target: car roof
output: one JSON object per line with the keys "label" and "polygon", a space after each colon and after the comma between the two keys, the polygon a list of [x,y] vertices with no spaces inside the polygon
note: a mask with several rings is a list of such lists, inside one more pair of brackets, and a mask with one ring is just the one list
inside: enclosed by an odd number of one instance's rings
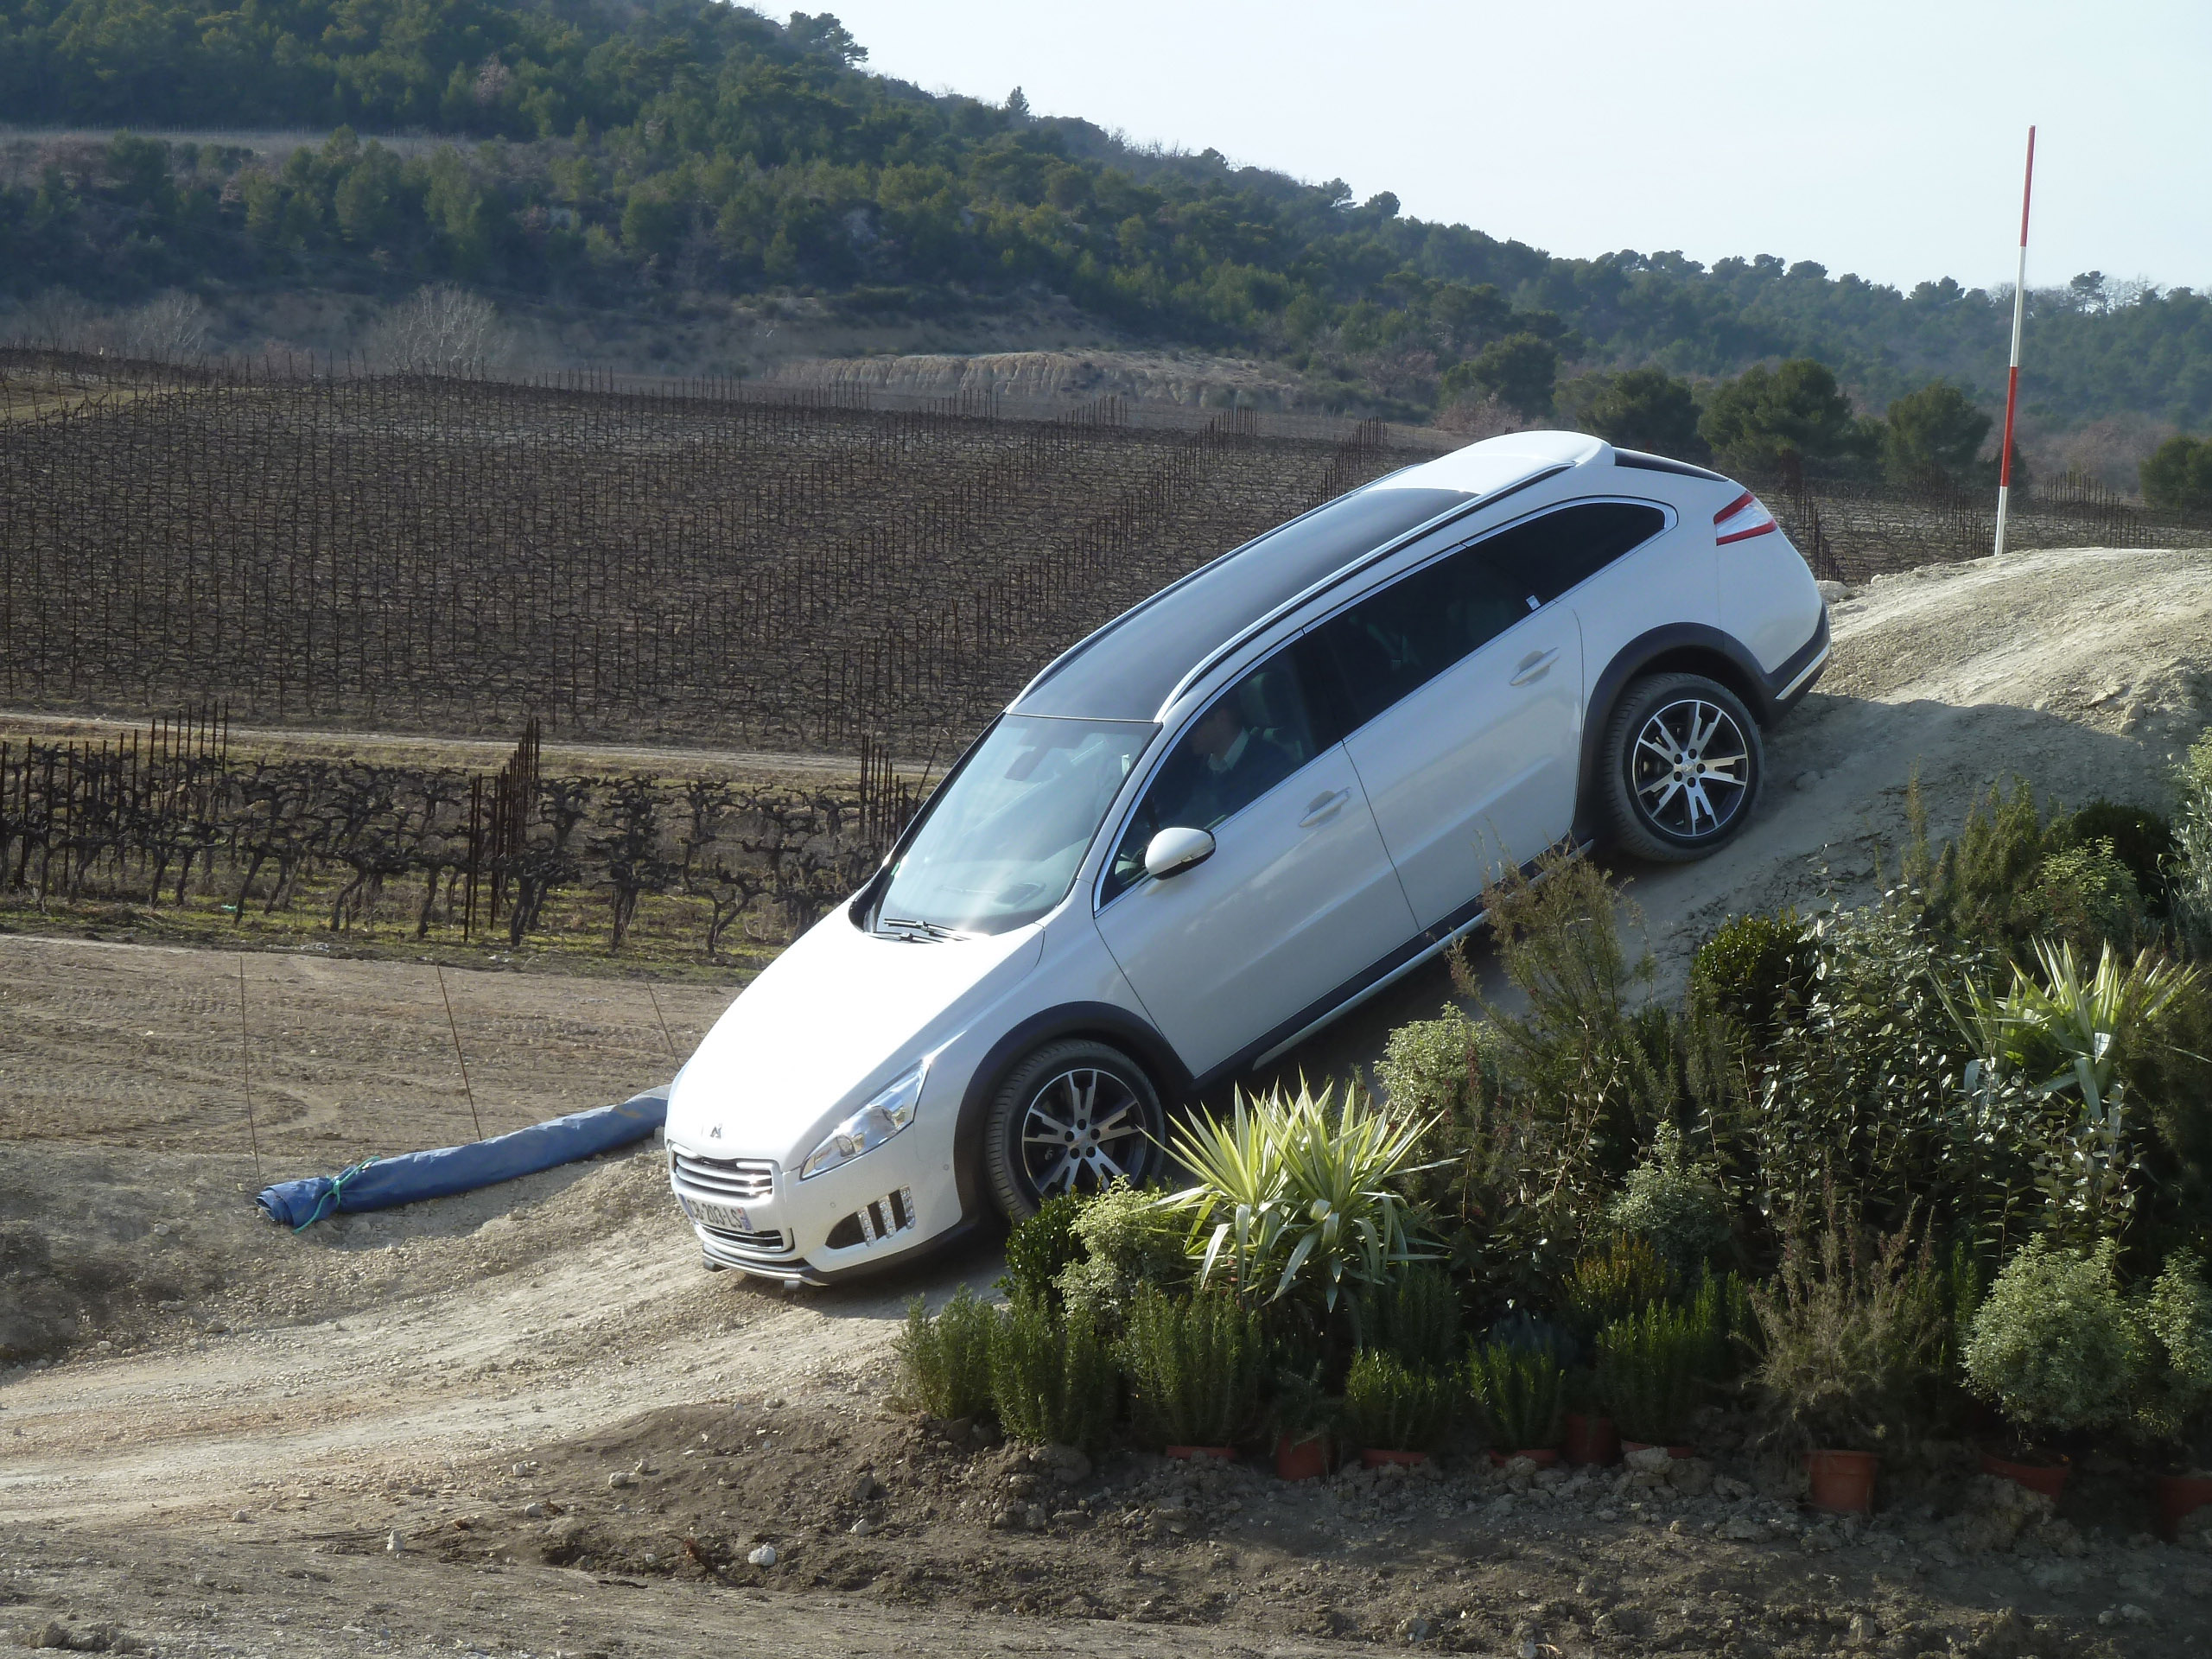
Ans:
{"label": "car roof", "polygon": [[1200,567],[1109,622],[1054,660],[1016,697],[1008,712],[1023,715],[1149,721],[1157,719],[1179,687],[1225,647],[1369,556],[1439,520],[1461,515],[1507,492],[1565,468],[1611,459],[1611,447],[1586,435],[1531,431],[1487,440],[1379,479],[1286,523]]}

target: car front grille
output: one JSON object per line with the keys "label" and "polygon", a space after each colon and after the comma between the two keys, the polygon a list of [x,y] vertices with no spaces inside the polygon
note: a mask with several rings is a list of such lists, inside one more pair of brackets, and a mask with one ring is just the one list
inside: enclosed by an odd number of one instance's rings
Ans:
{"label": "car front grille", "polygon": [[766,1255],[782,1255],[791,1249],[788,1236],[783,1230],[752,1231],[737,1231],[727,1230],[702,1222],[702,1226],[735,1249]]}
{"label": "car front grille", "polygon": [[724,1160],[706,1158],[671,1149],[671,1168],[677,1181],[702,1195],[741,1203],[760,1202],[773,1195],[776,1166],[768,1160]]}

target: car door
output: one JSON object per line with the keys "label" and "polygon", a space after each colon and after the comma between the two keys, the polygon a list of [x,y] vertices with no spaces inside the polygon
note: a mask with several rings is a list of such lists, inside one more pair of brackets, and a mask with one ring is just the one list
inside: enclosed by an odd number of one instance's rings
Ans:
{"label": "car door", "polygon": [[1425,566],[1330,620],[1315,631],[1340,676],[1351,733],[1345,742],[1417,921],[1424,930],[1468,920],[1484,886],[1566,837],[1573,823],[1580,764],[1584,671],[1580,622],[1560,596],[1665,523],[1657,510],[1618,503],[1581,503],[1541,514]]}
{"label": "car door", "polygon": [[[1147,1014],[1195,1076],[1206,1073],[1260,1039],[1303,1023],[1347,981],[1409,940],[1418,931],[1350,759],[1310,703],[1297,652],[1286,649],[1243,677],[1185,726],[1123,829],[1101,887],[1098,930]],[[1143,851],[1154,834],[1171,826],[1209,830],[1217,848],[1205,861],[1162,880],[1143,873]]]}

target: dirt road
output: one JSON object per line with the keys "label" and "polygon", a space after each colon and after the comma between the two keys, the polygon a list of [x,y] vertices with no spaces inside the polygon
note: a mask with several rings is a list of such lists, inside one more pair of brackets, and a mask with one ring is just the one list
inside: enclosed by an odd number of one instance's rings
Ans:
{"label": "dirt road", "polygon": [[[2087,1480],[2074,1530],[2019,1554],[1973,1554],[1951,1522],[1902,1510],[1866,1535],[1826,1534],[1758,1493],[1509,1491],[1471,1469],[1416,1499],[1356,1484],[1306,1499],[1230,1475],[1186,1494],[1153,1464],[1124,1460],[1051,1496],[1049,1478],[930,1440],[882,1408],[891,1331],[907,1294],[995,1276],[988,1247],[876,1287],[797,1299],[702,1271],[666,1199],[654,1148],[441,1203],[282,1235],[251,1215],[246,1084],[265,1175],[291,1174],[471,1133],[470,1096],[487,1132],[658,1082],[717,1012],[724,994],[693,988],[449,970],[261,954],[247,958],[243,1039],[236,957],[7,937],[0,944],[0,1320],[57,1333],[66,1360],[0,1371],[0,1627],[88,1644],[102,1624],[165,1651],[650,1653],[731,1643],[748,1651],[1320,1652],[1350,1639],[1428,1642],[1471,1651],[2188,1651],[2212,1622],[2209,1559],[2134,1541],[2133,1497]],[[1916,766],[1940,830],[1995,777],[2016,769],[2064,797],[2163,799],[2169,761],[2205,723],[2212,666],[2212,553],[2050,553],[1884,582],[1837,607],[1837,658],[1818,693],[1770,742],[1773,787],[1752,833],[1707,864],[1638,875],[1633,891],[1662,963],[1672,969],[1725,911],[1864,894]],[[1392,1023],[1433,1011],[1445,988],[1427,976],[1289,1058],[1318,1075],[1367,1058]],[[783,1550],[778,1567],[745,1564],[759,1540]]]}

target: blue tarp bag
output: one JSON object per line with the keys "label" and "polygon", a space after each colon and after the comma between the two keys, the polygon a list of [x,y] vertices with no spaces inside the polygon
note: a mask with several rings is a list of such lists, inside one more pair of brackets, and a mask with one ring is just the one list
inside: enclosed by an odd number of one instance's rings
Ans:
{"label": "blue tarp bag", "polygon": [[653,1133],[666,1119],[668,1089],[664,1086],[634,1096],[622,1103],[582,1111],[473,1143],[365,1160],[332,1177],[318,1176],[274,1184],[257,1194],[257,1203],[269,1218],[297,1231],[333,1213],[373,1211],[474,1190],[631,1144]]}

